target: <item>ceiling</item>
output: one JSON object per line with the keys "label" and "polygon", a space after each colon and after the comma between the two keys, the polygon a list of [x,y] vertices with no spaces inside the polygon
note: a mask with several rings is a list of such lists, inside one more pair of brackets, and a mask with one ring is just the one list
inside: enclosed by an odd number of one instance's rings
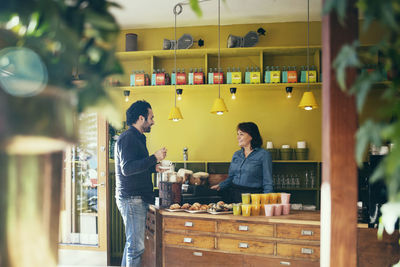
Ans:
{"label": "ceiling", "polygon": [[[220,14],[221,25],[244,24],[307,21],[307,0],[221,0],[221,16]],[[174,20],[173,7],[178,3],[188,3],[190,0],[113,0],[120,5],[122,9],[114,8],[111,10],[120,25],[122,29],[174,27]],[[203,14],[200,19],[191,9],[189,5],[183,5],[183,10],[181,14],[177,16],[177,27],[208,25],[218,25],[218,0],[208,0],[200,3],[200,6]],[[310,21],[321,21],[322,0],[310,0]]]}

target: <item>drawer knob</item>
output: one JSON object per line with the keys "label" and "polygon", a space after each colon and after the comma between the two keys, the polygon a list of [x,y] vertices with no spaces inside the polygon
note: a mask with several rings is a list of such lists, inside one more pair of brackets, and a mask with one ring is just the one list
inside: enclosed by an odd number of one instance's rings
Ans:
{"label": "drawer knob", "polygon": [[291,264],[291,263],[286,261],[282,261],[281,260],[280,265],[290,266]]}
{"label": "drawer knob", "polygon": [[186,222],[185,223],[185,227],[193,227],[193,222],[188,221]]}
{"label": "drawer knob", "polygon": [[304,236],[313,236],[313,231],[311,230],[301,230],[301,235]]}
{"label": "drawer knob", "polygon": [[186,243],[192,243],[192,238],[184,238],[183,242]]}
{"label": "drawer knob", "polygon": [[314,250],[313,252],[313,249],[307,248],[301,248],[301,253],[304,254],[309,254],[309,255],[313,254]]}
{"label": "drawer knob", "polygon": [[239,248],[249,248],[249,247],[248,243],[244,243],[240,242],[239,244]]}
{"label": "drawer knob", "polygon": [[201,252],[193,252],[193,255],[196,256],[201,256],[199,257],[203,256],[203,253]]}
{"label": "drawer knob", "polygon": [[240,225],[239,227],[239,231],[248,231],[249,229],[249,227],[248,226],[244,226]]}

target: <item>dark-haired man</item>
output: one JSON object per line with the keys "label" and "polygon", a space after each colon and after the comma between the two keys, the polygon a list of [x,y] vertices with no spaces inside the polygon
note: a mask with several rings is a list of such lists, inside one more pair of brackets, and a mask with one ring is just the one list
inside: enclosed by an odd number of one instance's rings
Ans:
{"label": "dark-haired man", "polygon": [[165,147],[158,150],[150,157],[147,149],[145,133],[150,132],[152,125],[154,125],[154,115],[150,104],[144,100],[133,103],[126,112],[127,125],[129,125],[129,129],[120,135],[115,146],[115,162],[116,184],[116,202],[124,222],[125,228],[126,242],[121,266],[132,266],[136,267],[141,265],[141,257],[144,251],[144,240],[145,224],[148,207],[150,203],[154,203],[153,188],[151,177],[151,172],[160,171],[157,163],[165,158],[167,151]]}

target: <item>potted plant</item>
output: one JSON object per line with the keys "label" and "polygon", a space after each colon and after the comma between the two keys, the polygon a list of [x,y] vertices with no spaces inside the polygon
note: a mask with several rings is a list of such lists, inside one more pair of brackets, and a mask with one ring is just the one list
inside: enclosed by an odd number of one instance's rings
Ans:
{"label": "potted plant", "polygon": [[[398,1],[387,0],[383,1],[363,0],[357,0],[356,5],[363,14],[362,30],[368,30],[372,22],[377,22],[385,31],[378,43],[371,46],[366,50],[360,46],[359,41],[343,46],[334,63],[337,80],[342,89],[355,96],[358,113],[362,113],[367,96],[375,84],[389,78],[390,82],[384,83],[384,89],[381,95],[386,104],[377,111],[380,115],[380,119],[372,118],[367,118],[357,131],[356,156],[357,163],[361,166],[366,151],[371,144],[377,147],[389,143],[393,144],[391,150],[381,161],[369,181],[373,183],[379,180],[383,180],[387,188],[387,202],[381,208],[382,215],[377,235],[381,238],[384,230],[391,235],[394,231],[396,222],[400,217],[400,122],[399,118],[400,112],[400,99],[399,95],[400,77],[400,55],[399,51],[400,37],[400,11]],[[340,20],[343,20],[346,9],[350,1],[326,1],[323,12],[330,12],[335,9]],[[354,83],[350,88],[346,88],[346,70],[349,66],[363,70]],[[378,54],[378,61],[373,69],[367,66],[369,59],[376,59]]]}
{"label": "potted plant", "polygon": [[63,167],[62,149],[76,141],[76,127],[77,115],[91,107],[107,110],[113,107],[111,99],[107,92],[104,81],[109,75],[122,73],[122,69],[115,56],[115,40],[120,29],[108,9],[117,5],[107,0],[85,1],[64,1],[44,0],[38,1],[17,0],[13,1],[2,1],[0,7],[0,173],[0,266],[57,266],[58,222],[60,202],[61,179]]}

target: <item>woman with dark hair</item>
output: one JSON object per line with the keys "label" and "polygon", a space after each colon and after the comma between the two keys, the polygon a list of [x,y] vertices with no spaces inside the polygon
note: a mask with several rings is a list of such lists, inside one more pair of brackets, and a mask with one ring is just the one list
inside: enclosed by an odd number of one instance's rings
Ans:
{"label": "woman with dark hair", "polygon": [[212,186],[211,189],[222,190],[231,198],[229,202],[241,202],[241,193],[269,193],[273,191],[272,172],[272,161],[270,153],[262,148],[262,139],[258,128],[256,124],[252,122],[244,122],[237,125],[237,134],[238,144],[242,148],[234,153],[229,169],[229,174],[227,179],[217,185]]}

